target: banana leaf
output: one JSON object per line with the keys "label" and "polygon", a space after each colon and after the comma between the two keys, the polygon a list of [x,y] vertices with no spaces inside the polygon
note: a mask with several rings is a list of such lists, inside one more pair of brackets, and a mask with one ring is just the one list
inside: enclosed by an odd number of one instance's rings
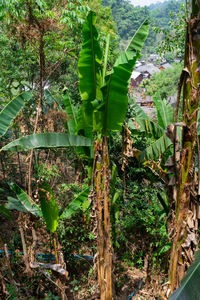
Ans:
{"label": "banana leaf", "polygon": [[10,182],[9,185],[11,189],[16,195],[20,204],[20,208],[22,204],[23,206],[27,211],[36,216],[42,217],[42,212],[39,206],[30,198],[26,192],[21,189],[16,183]]}
{"label": "banana leaf", "polygon": [[9,209],[5,206],[0,204],[0,214],[1,214],[8,219],[12,220],[10,219],[12,219]]}
{"label": "banana leaf", "polygon": [[63,102],[60,100],[53,97],[53,96],[48,89],[45,89],[44,92],[45,97],[50,105],[53,105],[54,101],[56,103],[57,107],[61,110],[63,110]]}
{"label": "banana leaf", "polygon": [[105,80],[105,84],[102,89],[103,95],[103,101],[101,105],[96,109],[94,121],[94,128],[97,132],[101,132],[104,134],[111,130],[116,131],[121,130],[122,125],[124,121],[128,105],[128,89],[132,72],[135,66],[137,60],[140,56],[140,52],[147,37],[149,29],[149,25],[147,20],[145,20],[136,33],[132,39],[130,43],[125,52],[120,55],[115,63],[112,71],[106,76]]}
{"label": "banana leaf", "polygon": [[55,232],[57,228],[59,221],[59,212],[57,203],[54,196],[53,192],[50,187],[46,182],[45,182],[41,184],[39,190],[39,196],[41,207],[42,213],[46,223],[47,227],[51,232]]}
{"label": "banana leaf", "polygon": [[74,135],[76,132],[77,123],[74,111],[74,108],[71,102],[71,100],[67,92],[65,92],[64,95],[63,99],[65,107],[65,108],[67,115],[67,128],[68,126],[69,133]]}
{"label": "banana leaf", "polygon": [[19,113],[23,108],[25,104],[25,102],[30,100],[32,97],[32,95],[30,91],[26,91],[28,92],[23,92],[23,93],[16,97],[7,104],[0,113],[0,137],[4,135],[7,131],[10,126]]}
{"label": "banana leaf", "polygon": [[101,86],[102,82],[101,73],[101,65],[103,57],[102,52],[100,46],[98,42],[98,33],[95,27],[96,18],[96,14],[94,12],[90,11],[83,26],[82,34],[83,40],[82,48],[79,59],[78,63],[79,85],[79,89],[83,104],[80,109],[77,119],[78,126],[77,127],[78,131],[83,130],[85,134],[84,135],[88,137],[92,137],[93,111],[93,107],[92,102],[96,99],[101,100],[102,98]]}
{"label": "banana leaf", "polygon": [[[71,100],[67,92],[65,92],[64,95],[63,99],[67,116],[67,127],[70,134],[76,134],[77,128],[77,122],[75,114],[73,104],[72,106]],[[80,158],[86,158],[91,155],[90,154],[91,150],[84,147],[75,147],[74,149],[77,154]],[[79,112],[80,114],[80,111]],[[82,119],[82,116],[81,117]],[[84,133],[83,134],[84,136]]]}
{"label": "banana leaf", "polygon": [[130,106],[130,107],[133,111],[133,116],[136,117],[136,116],[141,119],[149,119],[148,115],[146,114],[142,108],[138,105],[134,99],[131,99]]}
{"label": "banana leaf", "polygon": [[168,100],[163,99],[159,99],[159,95],[157,93],[154,98],[153,98],[157,113],[157,117],[159,125],[164,129],[166,129],[168,125],[174,122],[173,116],[173,112],[171,106],[167,101]]}
{"label": "banana leaf", "polygon": [[77,210],[82,209],[85,211],[85,210],[90,204],[88,198],[90,190],[89,186],[88,188],[87,188],[76,196],[69,204],[65,210],[63,212],[60,217],[62,219],[69,219],[73,214],[77,212]]}
{"label": "banana leaf", "polygon": [[129,120],[128,123],[128,128],[135,133],[143,133],[147,136],[156,139],[160,138],[164,133],[164,131],[156,122],[149,119],[140,119],[136,117],[135,116],[134,120]]}
{"label": "banana leaf", "polygon": [[8,196],[7,198],[7,202],[5,206],[8,210],[15,210],[27,213],[28,212],[27,210],[18,199]]}
{"label": "banana leaf", "polygon": [[63,133],[42,133],[40,134],[34,134],[23,137],[13,141],[2,148],[1,151],[8,151],[6,150],[15,151],[20,151],[32,149],[37,148],[59,148],[72,147],[76,147],[80,146],[87,147],[92,145],[92,141],[88,138],[76,135],[71,135]]}
{"label": "banana leaf", "polygon": [[200,298],[200,251],[197,251],[195,256],[195,260],[189,268],[186,274],[181,282],[181,286],[174,292],[170,298],[170,300],[199,300]]}
{"label": "banana leaf", "polygon": [[151,120],[139,105],[134,101],[131,104],[131,106],[134,112],[133,115],[133,119],[130,119],[128,122],[128,126],[130,130],[135,132],[136,133],[145,133],[145,135],[152,137],[156,139],[161,137],[164,133],[164,129],[157,123],[156,122]]}
{"label": "banana leaf", "polygon": [[140,156],[140,161],[143,162],[147,160],[154,160],[156,159],[168,149],[172,144],[172,143],[168,137],[165,134],[162,136],[154,142],[143,151]]}

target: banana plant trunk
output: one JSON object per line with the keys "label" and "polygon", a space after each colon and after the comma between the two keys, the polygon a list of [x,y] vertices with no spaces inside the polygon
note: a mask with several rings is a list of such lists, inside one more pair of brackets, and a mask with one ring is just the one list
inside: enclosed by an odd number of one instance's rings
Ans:
{"label": "banana plant trunk", "polygon": [[109,165],[109,157],[107,140],[106,136],[101,139],[98,139],[95,143],[95,161],[94,176],[95,190],[96,190],[94,202],[96,207],[97,225],[97,264],[98,280],[100,291],[100,300],[112,300],[113,295],[112,286],[112,255],[113,253],[111,241],[111,233],[110,210],[110,177],[111,177]]}
{"label": "banana plant trunk", "polygon": [[183,123],[184,123],[182,139],[182,146],[180,160],[180,166],[176,169],[178,170],[176,186],[175,209],[173,216],[172,227],[173,225],[173,237],[171,255],[170,260],[169,279],[171,287],[171,292],[178,288],[183,277],[188,267],[192,262],[194,257],[194,253],[198,246],[198,214],[199,204],[195,195],[195,148],[197,133],[197,117],[200,94],[200,70],[199,66],[200,62],[200,30],[199,7],[194,0],[192,2],[192,12],[191,17],[188,23],[187,30],[185,58],[183,90]]}

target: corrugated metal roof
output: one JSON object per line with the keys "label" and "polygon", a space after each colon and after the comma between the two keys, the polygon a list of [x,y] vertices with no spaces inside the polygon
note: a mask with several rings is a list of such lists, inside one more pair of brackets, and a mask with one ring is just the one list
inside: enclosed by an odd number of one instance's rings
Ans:
{"label": "corrugated metal roof", "polygon": [[141,75],[141,73],[136,71],[133,71],[131,77],[131,78],[135,80],[136,79]]}
{"label": "corrugated metal roof", "polygon": [[147,72],[152,75],[153,73],[157,73],[160,72],[159,68],[150,63],[150,64],[143,65],[135,69],[136,72],[138,72],[142,73]]}

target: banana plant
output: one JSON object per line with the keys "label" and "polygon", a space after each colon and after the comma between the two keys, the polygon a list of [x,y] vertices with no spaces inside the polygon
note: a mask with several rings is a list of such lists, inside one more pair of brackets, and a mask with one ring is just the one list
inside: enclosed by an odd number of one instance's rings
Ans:
{"label": "banana plant", "polygon": [[[43,133],[39,134],[34,134],[22,137],[10,143],[3,147],[0,151],[5,151],[9,150],[14,151],[20,151],[25,150],[42,148],[77,147],[77,146],[86,147],[91,146],[92,144],[91,140],[82,136],[78,136],[74,134],[56,133]],[[26,91],[16,97],[12,100],[1,110],[0,115],[0,138],[4,135],[12,124],[14,120],[24,107],[26,103],[31,100],[33,96],[30,91]]]}
{"label": "banana plant", "polygon": [[200,288],[199,290],[200,282],[200,275],[199,277],[200,271],[200,251],[197,251],[195,255],[195,260],[192,264],[188,269],[186,274],[181,282],[181,286],[171,295],[170,300],[181,300],[200,299]]}
{"label": "banana plant", "polygon": [[[193,197],[194,189],[195,158],[195,154],[197,131],[197,122],[200,97],[200,72],[199,68],[200,58],[200,37],[198,33],[200,29],[200,23],[197,21],[200,13],[200,1],[192,0],[189,1],[190,9],[190,18],[187,23],[184,67],[182,74],[182,84],[180,88],[180,93],[183,87],[182,112],[182,120],[184,124],[182,139],[182,148],[180,154],[180,160],[179,169],[177,173],[177,179],[175,183],[176,189],[176,194],[174,198],[174,212],[172,215],[172,222],[174,230],[172,241],[172,247],[170,259],[169,278],[172,292],[179,287],[182,277],[186,269],[193,259],[194,253],[198,246],[198,242],[194,246],[191,242],[187,248],[185,245],[192,234],[197,241],[199,238],[199,232],[195,225],[198,220],[198,209],[196,206],[196,197]],[[194,223],[193,225],[188,227],[188,223],[191,218]]]}
{"label": "banana plant", "polygon": [[29,212],[31,214],[37,217],[44,219],[48,229],[53,233],[56,231],[60,219],[70,219],[78,210],[82,210],[84,213],[86,209],[87,210],[90,204],[88,197],[90,191],[89,187],[85,188],[84,190],[74,197],[74,199],[68,204],[66,208],[60,210],[59,208],[52,190],[50,186],[45,182],[41,183],[39,188],[39,192],[40,206],[35,203],[29,195],[14,182],[9,183],[10,188],[16,196],[18,198],[8,197],[7,200],[8,200],[4,210],[7,215],[9,215],[8,211],[12,210],[16,210],[21,211],[25,213]]}
{"label": "banana plant", "polygon": [[[164,154],[168,150],[172,149],[172,142],[166,134],[167,126],[174,123],[173,114],[173,110],[172,112],[171,105],[165,99],[163,100],[159,99],[158,94],[153,98],[155,106],[157,115],[157,120],[151,120],[148,116],[138,104],[133,100],[131,104],[132,108],[134,112],[134,117],[128,121],[128,125],[129,129],[135,133],[143,133],[148,137],[152,138],[152,143],[145,149],[141,153],[139,158],[142,163],[149,160],[154,160],[158,159],[160,155]],[[172,155],[172,150],[171,153]]]}
{"label": "banana plant", "polygon": [[94,12],[90,11],[83,26],[83,43],[78,64],[79,80],[79,89],[83,104],[78,111],[77,120],[77,132],[85,136],[94,140],[94,160],[93,179],[95,190],[94,204],[97,210],[97,229],[98,233],[97,244],[97,259],[98,279],[101,299],[112,300],[112,255],[111,234],[110,211],[110,184],[109,180],[110,176],[109,153],[107,139],[111,131],[120,131],[125,118],[128,104],[128,98],[127,94],[131,75],[137,60],[140,56],[141,49],[148,34],[149,24],[145,20],[132,39],[125,52],[120,55],[116,61],[111,71],[106,73],[109,44],[107,40],[106,50],[103,63],[103,52],[99,45],[98,34],[95,25],[96,16]]}

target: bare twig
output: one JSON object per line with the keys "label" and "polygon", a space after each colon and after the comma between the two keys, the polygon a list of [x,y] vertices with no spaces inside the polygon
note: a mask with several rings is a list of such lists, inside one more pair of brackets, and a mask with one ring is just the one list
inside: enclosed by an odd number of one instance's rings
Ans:
{"label": "bare twig", "polygon": [[55,71],[61,64],[63,61],[65,57],[65,53],[66,54],[76,49],[74,48],[72,49],[65,49],[63,52],[63,56],[59,61],[54,64],[53,65],[51,68],[51,70],[49,70],[49,73],[44,82],[43,87],[44,88],[48,81],[51,76]]}
{"label": "bare twig", "polygon": [[[31,188],[31,179],[32,167],[33,153],[34,149],[31,150],[31,151],[29,163],[28,174],[28,194],[30,198],[32,193]],[[36,118],[35,122],[34,131],[33,133],[35,134],[37,130],[37,128],[39,117],[41,110],[41,96],[38,101],[37,110]]]}
{"label": "bare twig", "polygon": [[24,233],[23,229],[20,223],[19,225],[19,229],[21,237],[22,244],[24,255],[24,260],[26,268],[26,271],[30,276],[31,272],[31,271],[28,260],[28,256],[26,244],[24,234]]}
{"label": "bare twig", "polygon": [[19,298],[18,289],[15,281],[13,275],[10,263],[8,250],[7,248],[7,244],[4,244],[5,256],[7,266],[10,279],[13,286],[15,290],[15,292],[18,298]]}

